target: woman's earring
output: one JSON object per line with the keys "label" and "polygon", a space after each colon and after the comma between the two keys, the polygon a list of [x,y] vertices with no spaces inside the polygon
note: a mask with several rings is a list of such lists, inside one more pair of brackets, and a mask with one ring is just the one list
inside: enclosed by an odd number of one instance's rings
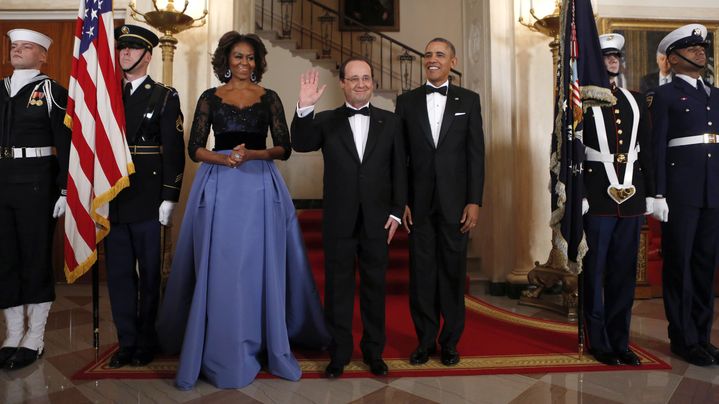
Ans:
{"label": "woman's earring", "polygon": [[257,77],[255,71],[252,71],[251,76],[251,80],[252,82],[256,82],[257,81]]}
{"label": "woman's earring", "polygon": [[232,76],[231,69],[230,71],[229,67],[224,75],[225,78],[228,79]]}

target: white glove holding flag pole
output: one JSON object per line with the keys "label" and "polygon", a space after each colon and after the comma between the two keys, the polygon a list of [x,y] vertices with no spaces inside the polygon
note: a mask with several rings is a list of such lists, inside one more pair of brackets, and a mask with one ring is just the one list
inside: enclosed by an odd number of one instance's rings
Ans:
{"label": "white glove holding flag pole", "polygon": [[159,221],[162,225],[167,226],[171,225],[172,214],[174,210],[177,203],[175,202],[169,201],[165,200],[167,201],[163,201],[159,208]]}
{"label": "white glove holding flag pole", "polygon": [[589,204],[587,198],[583,198],[582,201],[582,215],[585,215],[589,210]]}
{"label": "white glove holding flag pole", "polygon": [[655,199],[651,197],[647,197],[646,199],[645,197],[646,207],[645,215],[649,215],[653,213],[654,209],[654,207]]}
{"label": "white glove holding flag pole", "polygon": [[60,196],[56,202],[54,206],[53,213],[53,218],[58,218],[63,215],[65,214],[66,208],[66,196]]}
{"label": "white glove holding flag pole", "polygon": [[653,217],[662,222],[667,222],[668,220],[669,209],[665,198],[657,198],[654,202],[654,208],[652,214]]}

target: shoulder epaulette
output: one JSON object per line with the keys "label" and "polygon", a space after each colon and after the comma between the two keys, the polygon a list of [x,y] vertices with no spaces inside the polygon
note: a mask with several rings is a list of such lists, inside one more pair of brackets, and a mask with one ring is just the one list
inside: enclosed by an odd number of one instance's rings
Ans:
{"label": "shoulder epaulette", "polygon": [[155,84],[166,89],[172,93],[177,93],[177,90],[174,88],[163,83],[156,81],[153,83]]}

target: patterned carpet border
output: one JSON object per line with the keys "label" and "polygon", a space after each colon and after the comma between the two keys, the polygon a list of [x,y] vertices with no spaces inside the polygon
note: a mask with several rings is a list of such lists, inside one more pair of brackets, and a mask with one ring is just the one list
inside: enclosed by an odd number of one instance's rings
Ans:
{"label": "patterned carpet border", "polygon": [[[638,354],[642,361],[642,366],[638,367],[624,366],[612,367],[601,364],[588,355],[579,358],[578,352],[554,352],[543,354],[501,355],[489,355],[479,356],[463,355],[459,364],[451,367],[443,366],[435,356],[426,364],[419,366],[410,365],[406,358],[385,358],[391,377],[427,377],[496,374],[513,374],[590,371],[641,370],[659,370],[672,368],[668,364],[638,346],[632,345],[632,349]],[[99,356],[98,360],[90,363],[78,371],[72,378],[77,380],[116,379],[144,379],[173,378],[177,367],[177,357],[159,357],[146,367],[125,367],[118,369],[112,369],[107,366],[109,359],[119,347],[115,346]],[[508,327],[531,328],[570,335],[576,334],[576,325],[572,324],[533,318],[514,313],[491,305],[478,299],[466,296],[465,301],[467,310],[507,323]],[[329,359],[310,359],[298,358],[304,378],[321,378]],[[360,360],[352,360],[345,369],[344,377],[374,377]],[[272,375],[262,372],[257,378],[272,378]]]}

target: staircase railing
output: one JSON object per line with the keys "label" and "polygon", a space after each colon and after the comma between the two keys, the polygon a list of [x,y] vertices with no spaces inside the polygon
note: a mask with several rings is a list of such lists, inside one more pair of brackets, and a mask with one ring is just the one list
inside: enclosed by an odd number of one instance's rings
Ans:
{"label": "staircase railing", "polygon": [[[363,56],[372,62],[377,88],[405,92],[424,82],[423,53],[348,16],[341,16],[338,11],[315,0],[255,0],[257,29],[275,31],[281,38],[294,40],[300,49],[318,49],[317,58],[333,60],[338,68],[340,62],[352,56]],[[454,84],[461,85],[462,73],[452,68],[450,78]],[[353,31],[340,31],[340,19],[344,20],[344,26],[351,25]]]}

